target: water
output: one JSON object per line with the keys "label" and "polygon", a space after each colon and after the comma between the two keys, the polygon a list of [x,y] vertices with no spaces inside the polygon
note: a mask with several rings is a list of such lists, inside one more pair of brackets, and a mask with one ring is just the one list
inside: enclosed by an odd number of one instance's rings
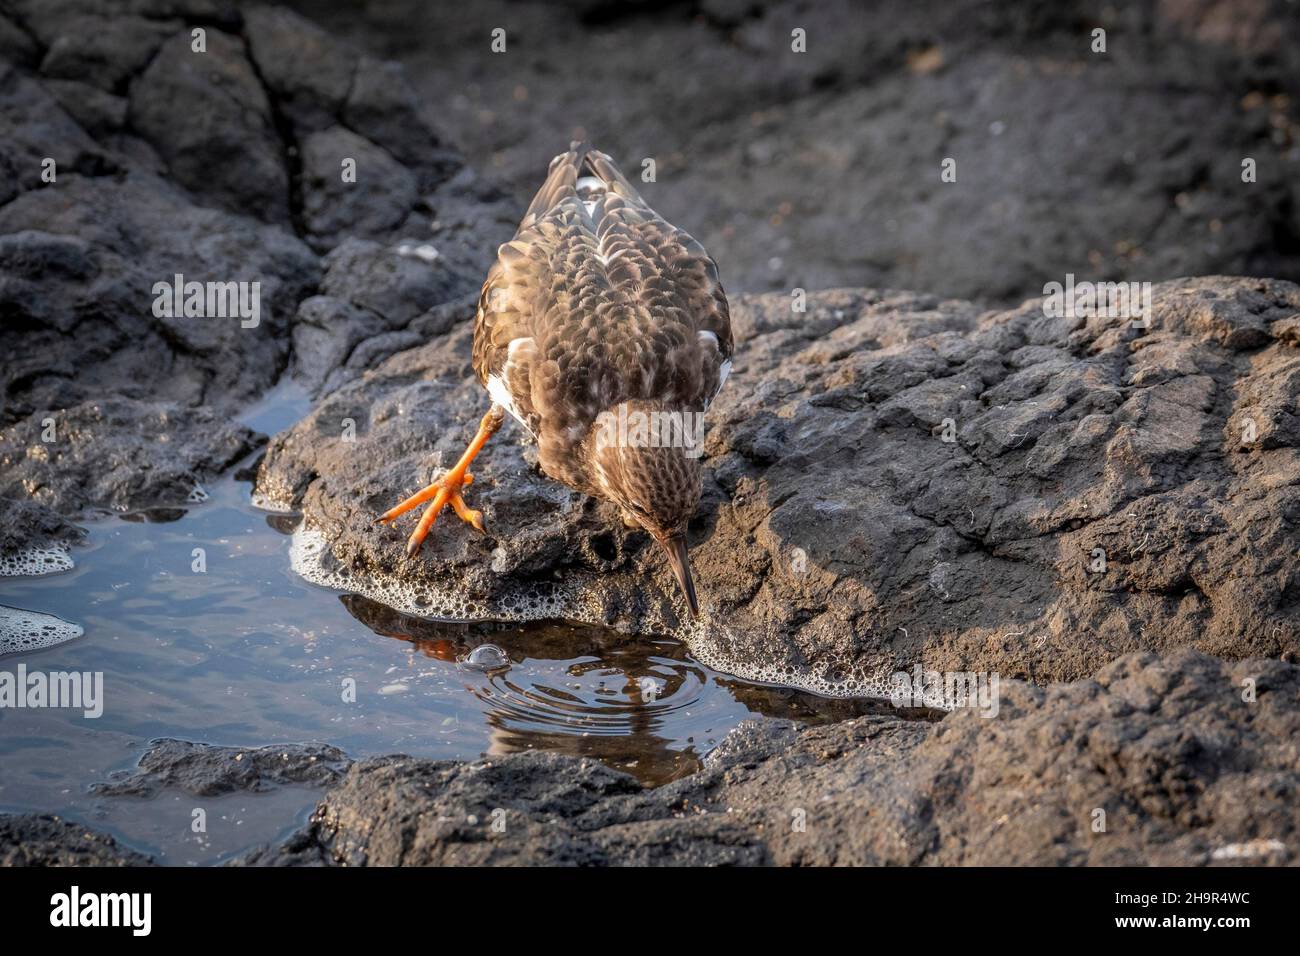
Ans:
{"label": "water", "polygon": [[[0,811],[45,811],[83,822],[167,863],[214,863],[283,836],[305,821],[319,794],[303,787],[206,799],[169,791],[149,800],[91,795],[89,787],[135,765],[153,737],[169,737],[243,747],[312,741],[334,744],[354,758],[392,753],[459,759],[537,749],[597,758],[653,786],[699,769],[702,757],[740,721],[756,712],[820,722],[880,706],[740,682],[704,667],[678,642],[565,623],[467,625],[414,619],[358,595],[340,594],[304,582],[290,570],[288,550],[295,518],[261,512],[250,504],[251,484],[229,477],[208,487],[209,500],[187,509],[168,509],[89,523],[88,546],[74,550],[75,569],[39,577],[0,578],[0,603],[57,616],[84,628],[85,635],[57,646],[0,657],[0,670],[102,671],[105,707],[98,720],[64,709],[0,709]],[[303,410],[306,399],[282,396],[249,412],[249,423],[267,432],[286,426]],[[207,811],[208,833],[190,832],[191,811],[198,806]],[[195,549],[201,549],[206,569],[197,570]]]}

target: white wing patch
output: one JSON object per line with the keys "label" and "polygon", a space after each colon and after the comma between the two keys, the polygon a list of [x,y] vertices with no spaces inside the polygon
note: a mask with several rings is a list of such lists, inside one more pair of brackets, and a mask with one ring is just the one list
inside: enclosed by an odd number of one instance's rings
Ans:
{"label": "white wing patch", "polygon": [[532,337],[522,337],[511,340],[507,349],[507,358],[499,374],[488,376],[487,389],[493,402],[506,410],[532,435],[532,430],[516,407],[510,384],[510,374],[517,350],[526,344],[533,344]]}
{"label": "white wing patch", "polygon": [[[729,357],[720,364],[718,375],[718,384],[713,394],[708,400],[707,407],[721,390],[730,373],[732,366],[732,361]],[[716,350],[720,351],[718,336],[710,330],[699,330],[698,335],[699,340],[703,343],[711,343]]]}

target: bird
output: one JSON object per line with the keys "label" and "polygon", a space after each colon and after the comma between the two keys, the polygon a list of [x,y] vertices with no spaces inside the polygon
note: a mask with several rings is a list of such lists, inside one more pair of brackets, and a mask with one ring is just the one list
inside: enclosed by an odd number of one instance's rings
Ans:
{"label": "bird", "polygon": [[688,553],[687,528],[701,501],[703,416],[729,376],[734,349],[728,301],[714,260],[697,240],[656,213],[609,156],[580,141],[554,158],[513,239],[500,246],[480,293],[473,334],[472,367],[492,402],[467,450],[447,473],[377,518],[385,524],[428,502],[406,546],[412,558],[447,504],[463,521],[484,532],[483,513],[467,506],[461,492],[473,479],[469,466],[509,413],[536,440],[540,471],[571,489],[615,504],[626,526],[645,529],[662,548],[693,618],[700,608]]}

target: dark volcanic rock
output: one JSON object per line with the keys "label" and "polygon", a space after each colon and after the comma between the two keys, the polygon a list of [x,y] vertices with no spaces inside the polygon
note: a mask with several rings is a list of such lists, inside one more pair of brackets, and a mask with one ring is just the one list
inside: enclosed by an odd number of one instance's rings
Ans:
{"label": "dark volcanic rock", "polygon": [[24,29],[3,13],[0,13],[0,56],[16,64],[24,66],[33,66],[38,61],[40,52],[38,44]]}
{"label": "dark volcanic rock", "polygon": [[308,827],[279,847],[253,852],[243,862],[256,865],[713,864],[854,865],[1143,865],[1277,864],[1294,862],[1300,823],[1300,760],[1292,743],[1300,729],[1300,674],[1294,666],[1259,659],[1230,664],[1183,651],[1164,661],[1149,655],[1124,656],[1091,680],[1043,689],[1015,681],[1002,684],[997,717],[960,710],[936,725],[875,716],[799,731],[783,720],[743,723],[709,756],[705,770],[651,791],[593,761],[531,752],[465,764],[392,757],[358,762],[322,800]]}
{"label": "dark volcanic rock", "polygon": [[[42,419],[38,414],[0,432],[0,496],[25,497],[68,515],[100,510],[125,511],[156,505],[180,506],[206,498],[201,484],[225,471],[257,448],[261,436],[247,428],[228,421],[208,407],[182,408],[170,403],[151,403],[123,398],[112,398],[99,402],[87,402],[54,412]],[[53,440],[44,441],[47,427]]]}
{"label": "dark volcanic rock", "polygon": [[[0,335],[7,356],[3,420],[119,392],[137,399],[167,399],[189,404],[203,402],[228,410],[268,389],[288,361],[287,333],[297,302],[313,289],[320,276],[318,260],[304,244],[281,230],[247,218],[193,206],[177,188],[146,173],[133,173],[121,181],[75,177],[54,187],[29,192],[0,210],[0,300],[9,315]],[[154,315],[156,283],[172,284],[178,273],[188,282],[259,282],[259,322],[247,327],[239,315],[197,317]]]}
{"label": "dark volcanic rock", "polygon": [[[1208,273],[1300,277],[1300,113],[1300,18],[1287,0],[1144,0],[1103,6],[1087,0],[1019,0],[1011,3],[824,0],[720,0],[651,13],[638,3],[521,4],[512,0],[485,0],[463,8],[408,0],[368,5],[303,2],[312,17],[364,36],[380,54],[404,61],[424,99],[446,104],[437,117],[475,165],[502,175],[522,203],[531,198],[545,164],[568,138],[590,138],[631,171],[654,158],[658,181],[639,185],[656,209],[697,237],[715,255],[729,290],[863,286],[920,289],[951,296],[1018,301],[1069,271],[1092,278],[1153,280]],[[506,29],[507,52],[488,53],[491,30]],[[1244,157],[1258,161],[1257,182],[1241,182]],[[1092,52],[1092,30],[1107,30],[1107,52]],[[806,31],[806,53],[793,53],[791,30]],[[956,160],[956,182],[940,180],[946,158]]]}
{"label": "dark volcanic rock", "polygon": [[[303,187],[303,215],[305,227],[329,249],[346,236],[365,238],[387,235],[403,224],[417,201],[416,176],[373,143],[340,126],[307,135],[302,145]],[[344,162],[351,163],[350,179],[344,179]]]}
{"label": "dark volcanic rock", "polygon": [[462,166],[462,160],[441,139],[439,135],[422,116],[416,94],[407,81],[405,72],[400,65],[365,56],[359,60],[341,117],[347,126],[381,146],[403,163],[420,173],[422,188],[430,189],[446,179]]}
{"label": "dark volcanic rock", "polygon": [[[255,448],[256,436],[230,419],[239,408],[266,392],[291,365],[295,342],[301,342],[299,365],[310,385],[341,384],[386,355],[441,333],[460,312],[517,209],[464,169],[421,114],[398,66],[369,61],[290,11],[260,5],[242,12],[204,0],[125,5],[109,12],[92,0],[14,0],[0,26],[0,65],[0,221],[0,355],[1,494],[38,501],[63,514],[181,504],[195,487]],[[170,315],[156,307],[156,284],[184,282],[257,284],[259,315],[255,324],[233,314]],[[361,316],[334,342],[335,312],[303,305],[319,288],[325,266],[295,229],[321,251],[358,236],[386,241],[340,252],[323,301]],[[345,155],[359,160],[358,184],[342,190],[340,162]],[[205,31],[206,52],[194,51],[192,30]],[[43,440],[52,419],[58,438]]]}
{"label": "dark volcanic rock", "polygon": [[431,242],[404,241],[392,247],[351,237],[328,254],[320,294],[302,301],[293,330],[294,375],[314,393],[325,394],[348,383],[395,353],[437,339],[474,312],[478,282],[463,266],[464,256],[445,260]]}
{"label": "dark volcanic rock", "polygon": [[31,500],[0,496],[0,556],[14,555],[36,548],[46,547],[51,544],[64,545],[78,542],[84,538],[85,531],[50,509]]}
{"label": "dark volcanic rock", "polygon": [[92,135],[101,136],[120,130],[126,125],[129,103],[124,97],[113,95],[83,82],[72,80],[48,80],[45,86],[68,114],[84,129]]}
{"label": "dark volcanic rock", "polygon": [[60,106],[55,97],[41,85],[0,61],[0,141],[6,146],[0,158],[0,172],[4,173],[0,186],[0,201],[7,202],[18,194],[45,185],[44,175],[48,174],[46,160],[54,160],[54,174],[66,176],[73,173],[95,175],[112,170],[113,164],[107,155]]}
{"label": "dark volcanic rock", "polygon": [[355,51],[310,21],[282,7],[253,6],[243,11],[245,27],[253,62],[274,96],[280,109],[301,134],[333,126],[352,87],[358,56]]}
{"label": "dark volcanic rock", "polygon": [[340,124],[375,148],[380,148],[413,173],[421,189],[431,190],[462,167],[463,161],[427,119],[401,65],[362,55],[312,22],[282,7],[253,6],[244,11],[245,29],[253,60],[279,111],[285,115],[300,140]]}
{"label": "dark volcanic rock", "polygon": [[126,81],[147,65],[167,38],[175,34],[181,25],[179,21],[150,20],[118,12],[113,15],[74,15],[59,19],[58,33],[50,42],[39,69],[46,77],[82,81],[109,93],[120,93]]}
{"label": "dark volcanic rock", "polygon": [[166,162],[171,175],[190,190],[226,209],[252,213],[270,222],[289,222],[289,176],[269,99],[248,59],[243,41],[216,29],[208,29],[205,52],[193,51],[191,34],[184,30],[167,41],[142,75],[132,84],[130,120]]}
{"label": "dark volcanic rock", "polygon": [[390,329],[404,325],[431,308],[477,291],[479,281],[442,264],[427,262],[412,254],[361,239],[350,239],[330,253],[325,260],[327,269],[321,284],[321,291],[334,298],[369,311],[382,318]]}
{"label": "dark volcanic rock", "polygon": [[154,864],[150,858],[119,846],[113,838],[51,815],[24,814],[20,815],[0,814],[0,867],[25,866],[145,866]]}
{"label": "dark volcanic rock", "polygon": [[[1157,285],[1146,330],[1125,319],[1048,319],[1039,302],[984,316],[967,304],[914,295],[840,291],[811,296],[806,315],[779,294],[736,301],[737,369],[711,411],[704,502],[690,534],[707,626],[681,632],[704,659],[734,673],[842,690],[861,689],[920,659],[938,670],[990,670],[1040,681],[1081,679],[1126,651],[1191,645],[1227,657],[1300,655],[1299,463],[1295,411],[1300,385],[1296,333],[1300,287],[1266,280],[1200,279]],[[259,472],[259,490],[303,510],[331,547],[323,563],[341,585],[426,613],[568,615],[640,632],[674,628],[675,589],[659,552],[641,534],[626,532],[611,510],[538,475],[512,422],[477,459],[469,498],[487,517],[486,537],[445,516],[415,561],[403,556],[407,527],[374,527],[374,517],[458,458],[488,403],[470,369],[468,322],[441,340],[400,354],[328,397],[298,426],[274,439]],[[562,605],[538,605],[532,595],[549,581],[561,590]]]}
{"label": "dark volcanic rock", "polygon": [[173,739],[155,740],[142,757],[136,770],[110,782],[96,784],[90,789],[97,795],[115,797],[151,797],[165,789],[178,790],[196,796],[213,796],[237,791],[264,792],[285,785],[326,786],[338,782],[350,761],[342,751],[332,746],[313,744],[276,745],[257,748],[224,747]]}
{"label": "dark volcanic rock", "polygon": [[[227,419],[239,404],[271,386],[288,360],[287,330],[298,300],[318,282],[318,264],[308,248],[284,232],[249,219],[193,206],[175,187],[146,173],[134,172],[120,180],[79,177],[24,194],[0,209],[0,301],[8,314],[0,338],[6,356],[2,416],[3,493],[34,498],[70,516],[91,508],[131,508],[184,502],[196,483],[216,475],[255,447],[254,434]],[[171,284],[178,273],[188,281],[259,282],[260,315],[257,327],[246,327],[240,316],[171,317],[154,314],[155,283]],[[49,421],[54,421],[53,440],[45,441]]]}

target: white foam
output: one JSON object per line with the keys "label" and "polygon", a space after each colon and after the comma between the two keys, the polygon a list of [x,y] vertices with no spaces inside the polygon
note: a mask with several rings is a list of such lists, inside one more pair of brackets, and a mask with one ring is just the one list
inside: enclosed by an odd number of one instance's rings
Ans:
{"label": "white foam", "polygon": [[533,587],[503,598],[488,608],[470,600],[462,593],[450,590],[445,591],[396,578],[387,582],[350,574],[346,568],[333,567],[326,539],[319,531],[304,524],[291,537],[290,560],[292,569],[309,582],[336,590],[354,592],[413,616],[462,620],[480,620],[485,619],[522,621],[565,617],[572,602],[571,590],[558,585]]}
{"label": "white foam", "polygon": [[263,511],[281,514],[293,513],[295,509],[289,504],[269,496],[259,491],[254,491],[250,498],[250,503],[253,507]]}
{"label": "white foam", "polygon": [[0,605],[0,655],[25,651],[32,651],[54,646],[82,636],[85,630],[80,626],[43,613]]}
{"label": "white foam", "polygon": [[[573,582],[559,581],[552,584],[530,586],[501,596],[485,606],[454,590],[442,590],[397,578],[378,580],[336,569],[325,538],[317,529],[302,525],[292,536],[290,551],[291,568],[308,582],[336,590],[355,592],[412,616],[470,621],[479,620],[531,621],[561,619],[603,627],[603,611],[599,597]],[[862,697],[889,698],[892,669],[881,673],[867,673],[860,665],[831,661],[821,673],[778,663],[766,666],[737,658],[734,648],[736,631],[703,613],[700,618],[669,622],[652,610],[645,621],[645,632],[676,638],[686,644],[698,661],[714,670],[751,682],[793,687],[828,697]],[[779,646],[780,635],[770,635],[773,646]],[[837,664],[843,664],[843,673],[831,672]]]}
{"label": "white foam", "polygon": [[1286,852],[1287,848],[1285,844],[1275,839],[1257,839],[1242,843],[1228,844],[1214,849],[1211,854],[1212,860],[1251,860],[1275,854],[1282,854]]}
{"label": "white foam", "polygon": [[0,577],[25,576],[33,576],[68,571],[74,567],[74,563],[68,550],[58,545],[44,548],[34,548],[0,556]]}

